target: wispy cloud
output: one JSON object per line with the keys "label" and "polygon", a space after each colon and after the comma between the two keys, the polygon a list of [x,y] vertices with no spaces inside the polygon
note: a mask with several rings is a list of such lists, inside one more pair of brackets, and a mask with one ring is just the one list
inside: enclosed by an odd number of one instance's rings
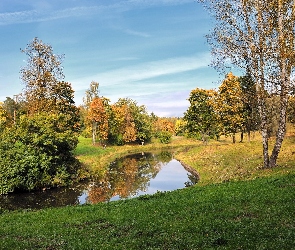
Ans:
{"label": "wispy cloud", "polygon": [[150,62],[143,63],[136,65],[131,66],[109,71],[104,72],[74,81],[75,89],[85,88],[85,82],[90,82],[93,80],[98,80],[101,84],[106,86],[116,84],[123,84],[121,83],[129,84],[132,82],[134,83],[152,78],[175,74],[179,73],[198,69],[203,67],[207,67],[210,62],[210,53],[204,53],[206,54],[197,55],[190,57],[182,57]]}
{"label": "wispy cloud", "polygon": [[146,38],[152,36],[148,34],[147,33],[135,31],[130,29],[126,29],[126,30],[123,31],[128,34],[137,36],[144,37]]}
{"label": "wispy cloud", "polygon": [[[107,4],[100,4],[92,6],[80,6],[68,8],[52,11],[49,10],[43,11],[40,8],[36,9],[33,5],[33,9],[29,11],[8,12],[0,13],[0,25],[5,25],[17,23],[26,23],[47,21],[65,18],[97,14],[104,14],[118,12],[123,12],[131,10],[135,8],[144,8],[161,5],[169,5],[184,4],[192,1],[190,0],[131,0],[127,1],[119,1],[115,3]],[[135,35],[148,36],[148,34],[143,33],[130,30],[126,30],[126,32]]]}

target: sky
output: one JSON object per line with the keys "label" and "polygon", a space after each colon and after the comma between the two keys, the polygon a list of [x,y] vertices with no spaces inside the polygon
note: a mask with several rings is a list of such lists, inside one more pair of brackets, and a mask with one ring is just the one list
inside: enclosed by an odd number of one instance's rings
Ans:
{"label": "sky", "polygon": [[98,82],[100,95],[109,98],[113,104],[120,98],[130,98],[140,105],[145,105],[149,113],[153,113],[161,117],[182,117],[189,106],[188,98],[191,91],[197,87],[207,89],[217,88],[222,77],[210,66],[211,58],[210,50],[205,37],[213,27],[212,20],[200,4],[193,0],[0,0],[0,101],[4,101],[8,97],[21,93],[25,86],[20,79],[20,69],[26,66],[26,55],[20,52],[36,37],[53,47],[54,54],[65,54],[62,65],[64,69],[65,81],[70,82],[75,93],[75,105],[81,105],[86,91],[92,81]]}

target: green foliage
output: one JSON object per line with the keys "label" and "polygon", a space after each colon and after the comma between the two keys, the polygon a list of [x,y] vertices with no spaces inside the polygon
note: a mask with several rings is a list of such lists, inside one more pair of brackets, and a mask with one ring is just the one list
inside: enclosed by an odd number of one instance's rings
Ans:
{"label": "green foliage", "polygon": [[206,90],[197,88],[191,92],[189,98],[190,106],[186,112],[185,111],[184,120],[186,123],[186,129],[188,133],[189,137],[198,137],[200,136],[203,142],[207,141],[208,137],[218,135],[218,127],[216,114],[213,103],[212,99],[217,93],[213,90]]}
{"label": "green foliage", "polygon": [[33,190],[48,186],[60,186],[65,185],[73,179],[77,177],[77,171],[79,167],[79,163],[73,156],[72,151],[76,146],[78,142],[77,138],[74,132],[68,129],[68,120],[66,115],[41,114],[31,117],[22,116],[16,126],[10,128],[6,128],[0,136],[0,188],[1,193],[6,193],[18,190]]}
{"label": "green foliage", "polygon": [[239,77],[238,81],[240,82],[240,86],[242,91],[243,113],[243,122],[242,129],[249,134],[250,134],[251,131],[257,131],[259,128],[260,122],[258,106],[258,101],[256,87],[255,83],[249,74],[244,75],[246,76]]}
{"label": "green foliage", "polygon": [[217,113],[217,117],[221,124],[225,135],[233,135],[241,130],[243,122],[243,111],[242,92],[238,78],[231,73],[229,73],[226,78],[219,87],[218,91],[218,95],[216,97],[214,101],[214,109]]}
{"label": "green foliage", "polygon": [[159,141],[164,144],[167,144],[171,142],[172,138],[172,134],[170,132],[166,131],[161,131],[158,136]]}

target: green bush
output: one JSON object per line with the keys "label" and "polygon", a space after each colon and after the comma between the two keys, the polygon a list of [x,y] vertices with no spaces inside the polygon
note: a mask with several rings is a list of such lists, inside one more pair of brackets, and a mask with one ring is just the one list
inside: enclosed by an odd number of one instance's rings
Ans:
{"label": "green bush", "polygon": [[77,171],[79,167],[79,163],[74,157],[72,151],[76,146],[78,142],[76,134],[72,131],[68,129],[67,118],[63,115],[40,114],[33,117],[29,117],[23,116],[20,120],[17,125],[11,128],[6,128],[0,136],[0,193],[2,194],[19,190],[32,190],[52,186],[63,186],[70,182],[72,179],[77,177]]}
{"label": "green bush", "polygon": [[164,144],[166,144],[170,143],[172,138],[172,134],[170,132],[166,131],[161,131],[158,136],[160,142]]}

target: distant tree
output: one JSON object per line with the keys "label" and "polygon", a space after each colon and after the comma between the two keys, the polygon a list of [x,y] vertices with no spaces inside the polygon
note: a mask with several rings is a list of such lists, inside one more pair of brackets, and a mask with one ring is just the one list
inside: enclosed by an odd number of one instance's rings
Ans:
{"label": "distant tree", "polygon": [[131,142],[136,140],[136,128],[132,114],[127,104],[120,103],[120,101],[119,101],[111,106],[112,112],[112,114],[110,124],[110,138],[111,142],[116,144],[119,145],[123,145],[124,143]]}
{"label": "distant tree", "polygon": [[178,136],[183,136],[187,133],[186,132],[187,121],[186,121],[183,119],[177,119],[177,120],[175,124],[175,134]]}
{"label": "distant tree", "polygon": [[174,119],[171,119],[163,117],[158,117],[154,120],[153,125],[153,133],[154,137],[158,138],[161,143],[165,143],[166,144],[171,142],[172,138],[172,137],[175,133],[175,128]]}
{"label": "distant tree", "polygon": [[91,104],[94,99],[95,98],[99,97],[99,83],[94,81],[93,80],[90,84],[89,89],[86,90],[85,95],[83,98],[84,106],[85,104],[86,109],[89,109]]}
{"label": "distant tree", "polygon": [[209,137],[217,136],[217,119],[212,99],[216,95],[216,91],[212,90],[208,90],[197,88],[191,91],[189,99],[190,105],[188,109],[184,115],[184,120],[186,123],[186,128],[187,132],[190,136],[201,135],[202,141],[205,143]]}
{"label": "distant tree", "polygon": [[3,106],[4,106],[2,102],[0,102],[0,132],[4,130],[4,129],[7,125],[8,119],[8,114],[6,110],[5,110]]}
{"label": "distant tree", "polygon": [[223,133],[226,135],[231,135],[234,143],[236,142],[235,135],[236,133],[241,131],[244,122],[243,115],[243,110],[242,91],[237,77],[230,72],[222,83],[219,87],[217,96],[214,100],[214,109],[217,115],[217,117],[221,124],[223,128]]}
{"label": "distant tree", "polygon": [[148,114],[146,107],[143,105],[138,105],[137,102],[129,98],[122,98],[124,99],[119,99],[119,102],[127,104],[131,112],[132,116],[134,120],[136,131],[136,141],[140,143],[150,141],[150,140],[152,136],[152,125],[150,116]]}
{"label": "distant tree", "polygon": [[[260,122],[259,114],[257,97],[256,86],[255,82],[251,78],[250,74],[246,74],[245,76],[239,77],[238,81],[240,82],[240,86],[242,91],[243,113],[243,119],[242,132],[247,132],[248,136],[248,141],[250,141],[250,132],[259,130]],[[242,137],[241,140],[242,142]]]}
{"label": "distant tree", "polygon": [[96,131],[96,122],[91,119],[88,119],[89,117],[90,108],[91,104],[94,99],[99,97],[99,83],[94,81],[93,80],[90,84],[89,89],[86,90],[85,95],[83,98],[83,100],[84,106],[81,107],[81,111],[80,115],[84,116],[80,119],[84,122],[83,127],[84,125],[84,132],[83,134],[87,137],[90,131],[93,139],[93,144],[95,143]]}
{"label": "distant tree", "polygon": [[109,138],[110,142],[117,144],[123,144],[127,142],[134,142],[136,141],[140,143],[149,141],[152,135],[151,128],[151,120],[144,105],[138,106],[137,102],[129,98],[120,98],[116,103],[112,105],[112,111],[110,117],[110,129]]}
{"label": "distant tree", "polygon": [[91,121],[93,130],[92,137],[92,141],[94,145],[96,141],[96,136],[97,134],[101,142],[108,139],[108,131],[109,127],[108,123],[109,115],[106,109],[106,105],[108,105],[108,99],[104,98],[95,97],[92,101],[90,105],[90,107],[87,118]]}

